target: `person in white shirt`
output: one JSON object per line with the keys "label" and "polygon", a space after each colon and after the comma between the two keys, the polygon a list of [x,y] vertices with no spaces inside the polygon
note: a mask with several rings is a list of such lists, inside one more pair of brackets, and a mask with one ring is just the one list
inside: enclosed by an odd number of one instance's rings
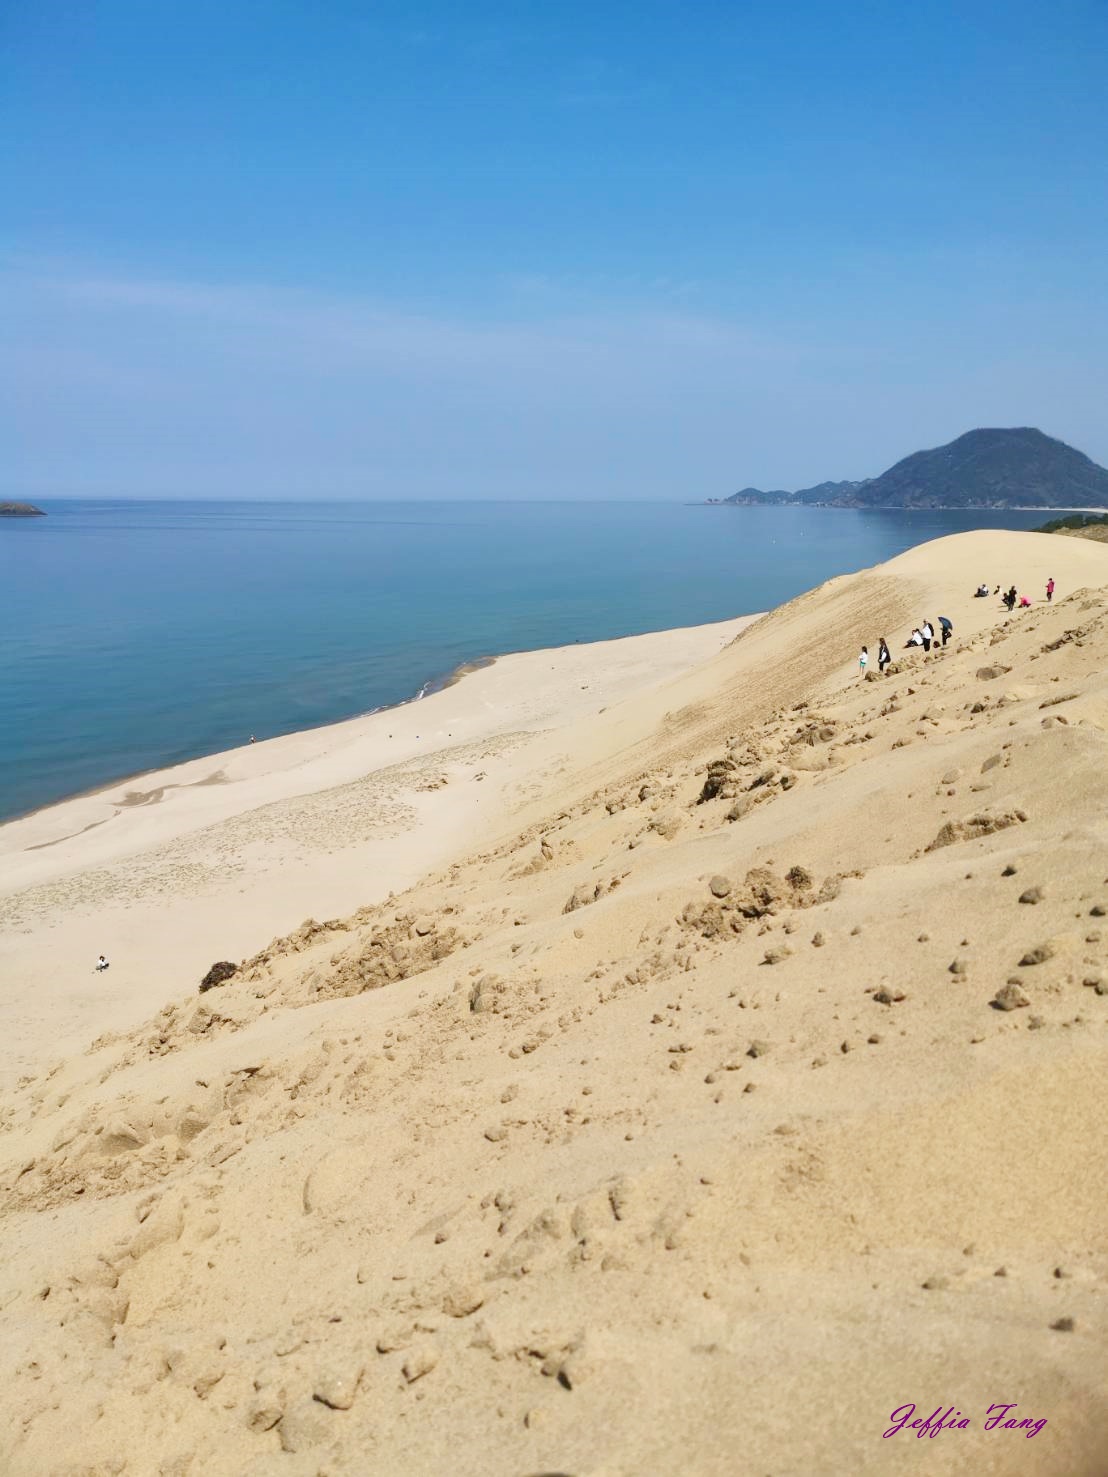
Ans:
{"label": "person in white shirt", "polygon": [[859,668],[861,676],[865,678],[868,661],[868,648],[863,645],[859,658]]}
{"label": "person in white shirt", "polygon": [[109,968],[109,962],[105,956],[102,953],[98,958],[95,968],[96,972],[101,972]]}

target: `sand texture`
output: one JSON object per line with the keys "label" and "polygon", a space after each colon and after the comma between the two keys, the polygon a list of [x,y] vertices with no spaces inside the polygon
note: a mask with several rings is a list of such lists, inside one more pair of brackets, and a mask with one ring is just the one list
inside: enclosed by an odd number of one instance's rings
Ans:
{"label": "sand texture", "polygon": [[[55,808],[0,830],[7,1086],[0,1101],[0,1472],[209,1477],[429,1474],[457,1477],[1026,1473],[1094,1477],[1108,1470],[1108,650],[1108,550],[1095,542],[994,531],[949,537],[823,586],[751,623],[507,659],[406,710],[208,760]],[[917,1417],[955,1408],[970,1427],[885,1438],[893,1411],[915,1402]],[[955,621],[953,643],[927,654],[899,650],[911,625],[942,614]],[[1015,580],[1037,603],[1011,615],[972,589]],[[896,667],[861,680],[856,653],[886,634]],[[983,1429],[992,1403],[1041,1429]],[[209,964],[235,964],[226,981],[197,992]],[[112,970],[91,976],[91,957],[111,944]]]}

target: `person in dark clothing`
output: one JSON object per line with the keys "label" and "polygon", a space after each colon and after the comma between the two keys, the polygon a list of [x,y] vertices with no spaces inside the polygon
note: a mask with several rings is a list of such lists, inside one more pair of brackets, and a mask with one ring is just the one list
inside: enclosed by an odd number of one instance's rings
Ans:
{"label": "person in dark clothing", "polygon": [[1004,597],[1004,602],[1009,612],[1013,610],[1015,606],[1017,597],[1017,592],[1016,588],[1013,584]]}
{"label": "person in dark clothing", "polygon": [[891,655],[885,638],[881,637],[879,641],[878,662],[879,672],[883,673],[885,668],[891,661]]}
{"label": "person in dark clothing", "polygon": [[939,624],[941,631],[941,645],[945,647],[952,633],[953,628],[950,619],[944,616],[939,618]]}

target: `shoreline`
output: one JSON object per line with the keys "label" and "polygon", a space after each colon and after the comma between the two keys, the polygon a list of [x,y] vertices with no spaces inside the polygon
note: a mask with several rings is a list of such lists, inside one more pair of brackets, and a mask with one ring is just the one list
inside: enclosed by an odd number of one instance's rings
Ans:
{"label": "shoreline", "polygon": [[[0,973],[11,985],[0,999],[0,1085],[28,1066],[43,1050],[79,1051],[100,1032],[127,1028],[176,993],[193,989],[215,957],[243,959],[304,916],[337,917],[408,887],[508,822],[511,813],[544,787],[569,730],[625,700],[655,691],[713,657],[758,617],[753,615],[707,625],[501,656],[463,664],[436,689],[402,704],[193,759],[105,785],[0,824]],[[93,976],[89,968],[100,952],[112,960],[110,975]]]}
{"label": "shoreline", "polygon": [[210,750],[135,771],[128,772],[86,788],[66,792],[27,810],[0,816],[0,829],[7,825],[26,820],[60,805],[101,795],[108,791],[184,765],[237,752],[239,748],[248,748],[297,734],[313,732],[404,708],[457,684],[465,677],[494,664],[500,657],[491,656],[466,660],[445,676],[430,679],[414,694],[397,702],[365,710],[340,718],[335,718],[272,734],[255,742],[229,749]]}
{"label": "shoreline", "polygon": [[87,787],[69,791],[27,809],[0,815],[0,828],[28,820],[57,806],[96,797],[116,788],[190,764],[221,757],[268,743],[361,721],[386,713],[402,710],[459,684],[467,677],[488,669],[503,659],[637,639],[650,636],[664,636],[673,631],[693,631],[737,621],[751,622],[765,612],[727,617],[722,622],[707,622],[685,627],[665,628],[634,634],[573,643],[571,647],[524,648],[468,658],[445,673],[429,678],[409,697],[343,716],[277,732],[250,743],[223,749],[208,750],[121,774]]}
{"label": "shoreline", "polygon": [[1039,512],[1108,514],[1108,506],[1070,506],[1008,505],[1001,506],[983,505],[932,505],[925,507],[910,507],[902,505],[864,505],[821,503],[789,503],[731,502],[728,498],[690,503],[686,507],[772,508],[866,512],[879,511],[906,513],[954,512],[977,513],[1035,513]]}

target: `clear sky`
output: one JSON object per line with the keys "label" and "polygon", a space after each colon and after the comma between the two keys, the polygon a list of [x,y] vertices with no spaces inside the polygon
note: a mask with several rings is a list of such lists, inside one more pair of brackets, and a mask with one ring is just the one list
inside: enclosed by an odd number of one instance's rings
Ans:
{"label": "clear sky", "polygon": [[1108,463],[1108,0],[672,0],[580,0],[403,4],[316,0],[8,0],[0,9],[0,343],[0,495],[694,498],[876,474],[901,456],[979,425],[1036,425]]}

